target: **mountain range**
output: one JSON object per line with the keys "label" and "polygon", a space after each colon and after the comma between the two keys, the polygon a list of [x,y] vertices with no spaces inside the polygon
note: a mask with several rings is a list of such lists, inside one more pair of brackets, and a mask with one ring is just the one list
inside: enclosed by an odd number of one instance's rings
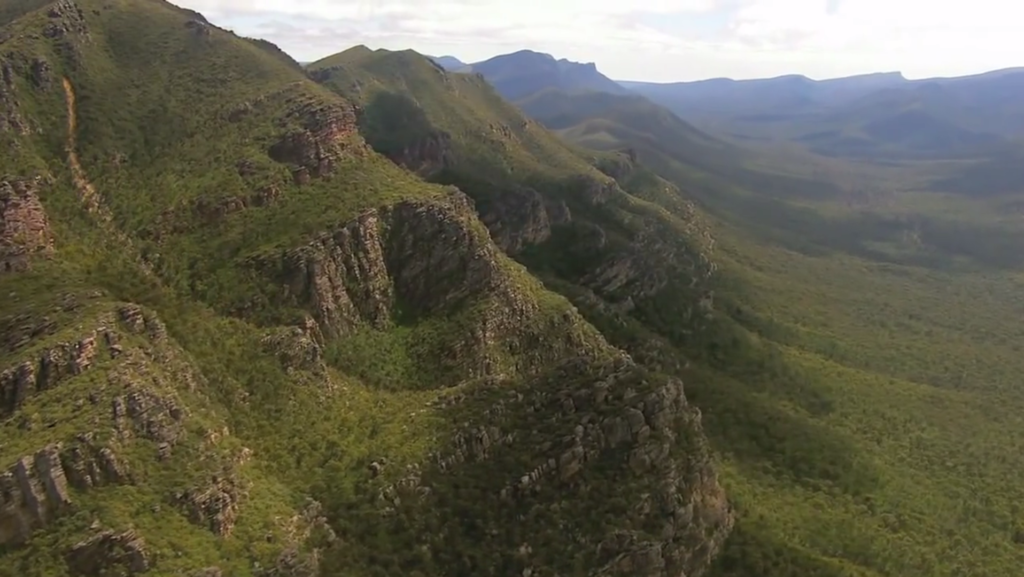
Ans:
{"label": "mountain range", "polygon": [[188,576],[192,577],[437,576],[839,577],[1017,575],[1024,557],[1021,427],[1020,283],[1024,240],[1014,71],[924,83],[886,74],[819,82],[800,77],[660,85],[614,82],[594,67],[527,50],[476,63],[356,46],[302,65],[270,41],[239,37],[197,13],[160,0],[13,0],[0,5],[0,279],[0,566],[0,577]]}
{"label": "mountain range", "polygon": [[[868,160],[915,160],[979,158],[1008,146],[1016,147],[1024,136],[1024,112],[1015,96],[1024,86],[1024,68],[1005,69],[966,77],[908,80],[896,71],[817,81],[798,75],[752,80],[715,79],[674,83],[616,82],[600,73],[593,64],[572,63],[527,50],[452,69],[480,72],[507,98],[515,102],[536,95],[542,86],[566,93],[597,92],[620,95],[640,95],[699,128],[739,142],[789,142],[820,155]],[[551,102],[552,112],[535,102],[530,112],[548,116],[567,106]],[[621,101],[621,108],[632,106],[628,100]]]}

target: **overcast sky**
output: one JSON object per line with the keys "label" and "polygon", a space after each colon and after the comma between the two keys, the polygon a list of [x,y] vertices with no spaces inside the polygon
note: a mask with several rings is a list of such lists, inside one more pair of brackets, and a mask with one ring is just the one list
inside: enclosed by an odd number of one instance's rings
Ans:
{"label": "overcast sky", "polygon": [[964,75],[1024,64],[1024,4],[1011,0],[417,0],[171,0],[203,13],[210,21],[243,35],[269,39],[301,61],[311,61],[361,43],[373,48],[412,49],[431,55],[454,55],[467,63],[526,48],[581,62],[594,62],[605,75],[621,80],[676,81],[716,77],[753,78],[798,73],[819,79],[869,72],[901,71],[909,78]]}

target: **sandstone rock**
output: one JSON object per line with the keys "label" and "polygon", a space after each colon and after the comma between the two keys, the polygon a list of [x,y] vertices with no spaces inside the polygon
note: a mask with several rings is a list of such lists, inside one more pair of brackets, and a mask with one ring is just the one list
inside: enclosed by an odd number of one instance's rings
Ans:
{"label": "sandstone rock", "polygon": [[225,537],[229,536],[234,527],[243,493],[239,481],[232,477],[222,478],[214,477],[211,483],[204,487],[197,487],[176,495],[175,500],[187,513],[191,522],[206,527],[219,536]]}
{"label": "sandstone rock", "polygon": [[122,438],[129,438],[135,433],[158,444],[158,451],[168,453],[182,435],[184,431],[183,421],[185,416],[184,411],[172,398],[162,396],[143,388],[132,386],[126,396],[114,397],[112,404],[112,414],[116,429]]}
{"label": "sandstone rock", "polygon": [[212,33],[211,26],[204,21],[194,19],[186,22],[185,27],[192,31],[198,38],[204,39],[208,39]]}
{"label": "sandstone rock", "polygon": [[354,111],[349,105],[315,103],[311,102],[298,106],[290,112],[289,118],[299,123],[302,128],[287,133],[269,149],[268,153],[273,160],[306,169],[310,178],[320,178],[330,173],[338,159],[350,148],[352,137],[357,131]]}
{"label": "sandstone rock", "polygon": [[71,485],[77,489],[84,490],[97,486],[131,482],[126,465],[121,462],[111,448],[95,446],[91,433],[76,436],[76,443],[63,451],[60,456],[62,466]]}
{"label": "sandstone rock", "polygon": [[[38,191],[42,181],[38,178],[26,180],[0,180],[0,274],[27,269],[31,258],[36,255],[50,255],[53,251],[53,240],[48,220],[38,196]],[[0,88],[0,108],[3,104],[2,89]]]}
{"label": "sandstone rock", "polygon": [[451,137],[448,133],[441,131],[436,131],[399,150],[388,155],[393,162],[413,172],[425,177],[454,165],[455,159],[451,146]]}
{"label": "sandstone rock", "polygon": [[[479,436],[479,425],[455,436],[449,450],[454,458],[439,458],[437,473],[423,473],[420,489],[444,486],[438,475],[457,477],[466,474],[464,467],[496,467],[522,458],[523,450],[533,455],[533,469],[488,471],[490,477],[516,479],[500,489],[463,490],[459,498],[478,503],[477,533],[499,535],[506,523],[527,521],[521,516],[514,519],[497,511],[512,511],[525,502],[534,510],[549,510],[554,517],[545,519],[544,523],[558,522],[558,512],[579,495],[586,495],[587,516],[607,514],[616,531],[610,534],[579,532],[554,546],[563,552],[579,546],[581,552],[594,551],[597,557],[588,561],[598,568],[593,574],[603,576],[680,577],[703,574],[733,525],[733,514],[715,474],[697,410],[688,405],[679,380],[649,375],[625,357],[595,367],[594,361],[583,358],[567,362],[522,390],[525,394],[508,396],[501,411],[487,411],[479,418],[499,427],[507,413],[517,414],[516,426],[521,438],[509,444],[491,444],[486,455],[474,460],[459,439]],[[627,516],[614,507],[606,509],[603,500],[620,501],[632,499]],[[485,385],[478,393],[470,390],[459,404],[472,403],[476,394],[495,402]],[[573,399],[574,411],[567,413],[564,409],[566,398]],[[429,501],[429,493],[407,493]],[[508,553],[522,544],[510,541]]]}
{"label": "sandstone rock", "polygon": [[140,306],[134,305],[126,305],[119,308],[118,313],[123,324],[132,332],[136,334],[141,334],[145,328],[145,323],[144,314]]}
{"label": "sandstone rock", "polygon": [[11,415],[35,389],[36,379],[36,370],[33,364],[29,362],[24,362],[13,368],[0,372],[0,415]]}
{"label": "sandstone rock", "polygon": [[134,575],[148,572],[151,564],[144,540],[132,530],[118,533],[108,529],[90,538],[77,543],[65,555],[65,561],[72,575],[87,577],[101,577],[107,575]]}
{"label": "sandstone rock", "polygon": [[60,39],[70,36],[74,36],[88,39],[89,34],[83,10],[72,0],[60,0],[51,7],[47,14],[49,20],[42,33],[45,37],[53,39]]}
{"label": "sandstone rock", "polygon": [[491,232],[491,236],[501,249],[511,255],[516,254],[529,245],[542,243],[551,236],[551,225],[567,223],[570,218],[568,209],[563,202],[547,200],[536,191],[530,188],[520,187],[500,192],[481,212],[481,218]]}
{"label": "sandstone rock", "polygon": [[127,475],[110,448],[99,449],[92,445],[92,436],[81,434],[73,445],[66,447],[60,443],[47,446],[30,456],[23,457],[7,470],[0,474],[0,546],[24,542],[35,530],[45,527],[55,519],[69,511],[73,507],[68,485],[84,490],[96,485],[125,482]]}

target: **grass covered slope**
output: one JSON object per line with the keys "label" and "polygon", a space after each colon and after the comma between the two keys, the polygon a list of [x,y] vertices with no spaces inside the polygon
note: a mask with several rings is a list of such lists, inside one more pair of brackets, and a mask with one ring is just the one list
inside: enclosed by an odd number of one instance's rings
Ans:
{"label": "grass covered slope", "polygon": [[[461,190],[425,182],[371,150],[357,130],[360,116],[349,101],[311,81],[273,46],[236,37],[195,14],[156,0],[63,0],[4,14],[0,63],[0,144],[14,153],[0,158],[0,320],[4,340],[0,360],[0,574],[37,576],[123,574],[285,575],[506,574],[699,575],[731,528],[731,512],[715,476],[697,412],[686,403],[679,380],[638,367],[573,308],[500,251]],[[558,162],[559,154],[591,174],[572,194],[599,193],[612,182],[551,139],[539,136],[523,159],[545,169],[543,178],[576,183]]]}

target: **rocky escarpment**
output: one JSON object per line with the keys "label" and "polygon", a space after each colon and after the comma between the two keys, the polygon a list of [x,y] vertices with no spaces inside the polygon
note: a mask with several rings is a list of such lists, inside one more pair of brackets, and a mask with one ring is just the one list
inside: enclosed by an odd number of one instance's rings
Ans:
{"label": "rocky escarpment", "polygon": [[145,542],[135,531],[130,530],[119,533],[111,530],[104,530],[74,545],[65,555],[65,560],[73,575],[84,577],[101,577],[107,575],[133,575],[147,572],[151,568],[150,555],[147,550]]}
{"label": "rocky escarpment", "polygon": [[419,175],[427,177],[454,165],[455,159],[450,135],[444,131],[434,130],[427,135],[394,151],[387,152],[387,156],[395,163]]}
{"label": "rocky escarpment", "polygon": [[225,537],[230,536],[239,513],[241,502],[247,490],[242,481],[232,475],[226,476],[214,475],[209,484],[180,492],[174,496],[175,503],[179,505],[193,523],[205,527],[218,536]]}
{"label": "rocky escarpment", "polygon": [[67,447],[60,443],[48,446],[31,455],[23,457],[6,471],[0,473],[0,545],[25,542],[34,530],[45,527],[56,518],[69,512],[73,504],[68,486],[84,490],[100,485],[123,483],[130,479],[125,466],[110,448],[96,445],[91,434],[83,434]]}
{"label": "rocky escarpment", "polygon": [[43,180],[37,179],[8,179],[0,180],[0,274],[28,269],[32,255],[47,255],[53,252],[53,239],[47,216],[39,199],[38,192]]}
{"label": "rocky escarpment", "polygon": [[582,284],[603,295],[641,299],[655,295],[671,283],[679,284],[681,288],[693,289],[704,283],[714,272],[714,264],[706,253],[695,250],[687,243],[680,243],[677,237],[679,233],[667,227],[653,225],[638,231],[626,250],[619,251],[581,279]]}
{"label": "rocky escarpment", "polygon": [[[96,328],[74,338],[44,345],[0,373],[0,423],[27,433],[61,427],[91,428],[22,456],[0,476],[0,545],[22,543],[37,529],[47,527],[51,522],[75,509],[69,487],[83,492],[99,486],[134,482],[122,449],[135,439],[142,439],[155,446],[153,459],[166,459],[183,434],[187,413],[169,391],[175,386],[193,386],[196,379],[170,357],[165,329],[156,317],[134,305],[123,305],[115,311],[101,313],[94,321]],[[96,386],[55,397],[54,389],[69,387],[90,375],[103,380]],[[49,410],[38,404],[37,396],[59,407],[64,403],[68,409]],[[149,371],[154,362],[177,379],[172,387],[165,373]],[[80,414],[93,415],[89,421],[75,418]],[[134,334],[146,338],[144,342],[134,341]],[[34,403],[30,411],[21,410],[28,403]]]}
{"label": "rocky escarpment", "polygon": [[[705,570],[732,528],[733,514],[715,474],[697,410],[688,404],[679,380],[648,373],[621,356],[604,364],[588,359],[569,360],[538,377],[521,383],[493,380],[449,397],[441,405],[460,427],[447,446],[425,467],[413,469],[396,480],[382,481],[378,497],[397,531],[408,531],[437,551],[458,549],[463,554],[446,557],[445,570],[458,574],[491,575],[567,575],[585,566],[590,575],[657,577],[698,576]],[[420,519],[427,514],[443,518],[428,526]]]}
{"label": "rocky escarpment", "polygon": [[[393,324],[400,313],[406,323],[422,317],[449,315],[472,309],[474,316],[471,329],[445,343],[445,354],[480,362],[460,363],[472,368],[469,376],[482,376],[498,369],[499,357],[522,367],[543,364],[542,358],[554,359],[572,347],[586,348],[576,330],[557,332],[564,341],[553,340],[537,352],[536,358],[518,354],[524,343],[537,341],[550,327],[538,326],[538,302],[524,293],[516,266],[504,261],[475,216],[471,201],[457,189],[450,189],[445,197],[427,201],[412,201],[372,210],[336,230],[320,236],[307,245],[278,254],[265,255],[252,261],[252,266],[282,288],[274,298],[279,305],[306,308],[327,338],[350,334],[361,326],[383,329]],[[569,327],[581,321],[575,317],[556,320]]]}
{"label": "rocky escarpment", "polygon": [[271,158],[278,162],[292,166],[294,180],[301,185],[307,183],[313,178],[321,178],[332,172],[335,164],[346,152],[358,148],[357,140],[353,138],[357,133],[355,112],[350,105],[334,102],[326,104],[315,99],[290,103],[291,110],[285,122],[298,125],[280,138],[268,151]]}
{"label": "rocky escarpment", "polygon": [[507,254],[514,255],[520,252],[527,246],[541,243],[551,238],[551,226],[571,222],[571,212],[564,202],[546,198],[532,188],[524,187],[515,187],[495,194],[485,205],[481,203],[481,219],[488,228],[494,241]]}

